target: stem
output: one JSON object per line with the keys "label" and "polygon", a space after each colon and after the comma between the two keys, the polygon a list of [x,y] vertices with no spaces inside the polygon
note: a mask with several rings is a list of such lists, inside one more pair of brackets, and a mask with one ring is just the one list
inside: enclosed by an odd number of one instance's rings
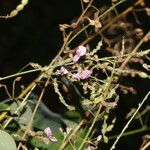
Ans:
{"label": "stem", "polygon": [[0,77],[0,81],[8,79],[14,77],[26,74],[34,72],[39,71],[42,69],[40,68],[36,69],[34,69],[22,72],[14,74],[8,76],[2,77]]}
{"label": "stem", "polygon": [[147,38],[150,34],[150,30],[140,41],[133,50],[130,54],[122,64],[120,68],[120,69],[124,69],[124,68],[129,61],[132,57],[133,55],[143,43],[145,40],[146,38],[147,40]]}
{"label": "stem", "polygon": [[100,113],[101,109],[102,106],[100,105],[98,109],[94,119],[86,135],[79,148],[78,149],[78,150],[82,150],[82,149],[84,146],[93,128],[97,120]]}
{"label": "stem", "polygon": [[[100,14],[99,19],[103,17],[108,13],[111,11],[117,6],[121,4],[127,0],[122,0],[120,1],[112,6],[112,7],[107,10],[101,15]],[[85,26],[78,32],[68,41],[67,46],[81,33],[85,30],[91,25],[89,24]],[[86,45],[84,44],[79,44],[82,45]]]}
{"label": "stem", "polygon": [[[128,8],[115,18],[110,22],[107,24],[102,28],[101,29],[101,30],[92,35],[81,43],[80,44],[80,45],[84,45],[91,41],[93,39],[105,30],[111,25],[119,19],[123,17],[125,15],[130,12],[134,9],[134,6],[136,6],[142,2],[144,0],[139,0],[134,4],[135,5]],[[123,3],[123,2],[127,0],[123,0],[122,2],[121,0],[119,4]],[[116,6],[115,4],[113,7]]]}
{"label": "stem", "polygon": [[59,149],[59,150],[63,150],[68,143],[74,136],[83,124],[84,122],[84,120],[82,120],[79,124],[73,131],[69,137],[63,142]]}
{"label": "stem", "polygon": [[91,5],[93,1],[94,0],[91,0],[88,5],[83,12],[79,18],[76,23],[77,25],[79,23],[81,19],[87,11]]}
{"label": "stem", "polygon": [[[124,133],[121,137],[123,137],[135,134],[146,131],[150,130],[150,126],[149,128],[143,127],[142,128],[130,131]],[[115,136],[111,136],[110,135],[109,140],[111,140],[118,137],[118,135],[113,135]]]}
{"label": "stem", "polygon": [[139,103],[139,105],[136,111],[135,112],[129,120],[125,126],[122,130],[121,132],[114,143],[111,147],[110,150],[116,149],[115,148],[115,147],[121,137],[125,131],[128,127],[131,122],[134,118],[138,112],[139,110],[148,98],[149,94],[150,96],[150,91],[149,91],[142,101],[143,102]]}
{"label": "stem", "polygon": [[[22,138],[26,138],[25,137],[27,134],[28,130],[31,126],[36,113],[41,101],[45,91],[45,89],[47,86],[49,82],[49,79],[47,79],[46,84],[45,82],[44,88],[43,88],[38,100],[33,112],[32,116],[31,117],[27,127],[24,133]],[[17,150],[19,150],[22,144],[21,145],[21,141],[18,146]]]}
{"label": "stem", "polygon": [[142,150],[146,150],[150,145],[150,140],[148,143],[147,142],[143,148],[140,149]]}
{"label": "stem", "polygon": [[[31,93],[35,88],[38,82],[40,82],[43,78],[45,74],[45,70],[44,72],[41,72],[39,76],[23,91],[18,97],[18,99],[19,99],[23,98],[24,95],[26,95],[24,99],[21,103],[20,105],[15,112],[16,113],[23,107],[25,102],[28,98]],[[72,33],[71,31],[70,33],[67,37],[62,47],[58,53],[55,57],[51,62],[48,67],[48,71],[50,68],[56,60],[59,55],[61,54],[65,47],[68,40]],[[11,122],[12,118],[11,116],[5,124],[3,128],[4,130],[10,122]],[[53,70],[53,68],[49,74],[49,78],[51,75]],[[7,76],[7,78],[9,78],[13,76],[12,74],[11,76]],[[17,74],[13,75],[16,76],[16,75]],[[32,70],[28,71],[29,72]],[[35,68],[34,70],[36,70]],[[1,77],[0,79],[1,81]]]}
{"label": "stem", "polygon": [[[96,113],[93,121],[85,137],[80,146],[78,150],[82,150],[82,149],[84,146],[88,138],[89,137],[92,130],[95,124],[98,119],[102,106],[103,105],[100,105]],[[109,89],[113,80],[114,75],[114,71],[113,69],[109,82],[108,80],[108,84],[104,93],[104,95],[102,101],[106,101],[104,100],[106,99],[108,94],[109,94]]]}

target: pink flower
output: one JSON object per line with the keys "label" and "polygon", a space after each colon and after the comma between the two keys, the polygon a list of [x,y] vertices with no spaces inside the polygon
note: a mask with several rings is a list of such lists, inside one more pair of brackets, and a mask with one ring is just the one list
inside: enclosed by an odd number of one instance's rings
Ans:
{"label": "pink flower", "polygon": [[80,56],[84,56],[85,55],[87,50],[85,49],[87,48],[83,46],[79,46],[77,50],[76,49],[76,54]]}
{"label": "pink flower", "polygon": [[90,77],[92,73],[90,70],[86,70],[82,71],[81,75],[81,79],[86,79]]}
{"label": "pink flower", "polygon": [[84,79],[82,80],[89,78],[91,76],[92,72],[91,71],[86,69],[87,70],[85,70],[80,73],[73,74],[72,77],[74,79]]}
{"label": "pink flower", "polygon": [[68,70],[63,67],[61,67],[59,71],[58,69],[58,73],[62,75],[69,73],[68,72]]}
{"label": "pink flower", "polygon": [[50,141],[55,142],[59,141],[57,139],[57,138],[52,135],[52,132],[50,128],[48,127],[44,129],[44,132],[50,140]]}
{"label": "pink flower", "polygon": [[72,77],[74,79],[80,79],[81,77],[79,73],[75,73],[77,74],[73,74]]}
{"label": "pink flower", "polygon": [[76,63],[80,58],[80,57],[85,55],[87,50],[85,49],[87,48],[83,46],[79,46],[77,50],[76,49],[76,53],[73,58],[73,62]]}
{"label": "pink flower", "polygon": [[73,62],[76,63],[80,58],[80,57],[77,53],[73,58]]}

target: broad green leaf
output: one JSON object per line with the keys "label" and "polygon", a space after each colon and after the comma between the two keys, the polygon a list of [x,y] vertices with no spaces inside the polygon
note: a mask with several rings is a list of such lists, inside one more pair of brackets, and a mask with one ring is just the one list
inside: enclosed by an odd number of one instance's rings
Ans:
{"label": "broad green leaf", "polygon": [[27,105],[26,107],[25,105],[25,110],[21,115],[18,122],[20,125],[28,125],[28,124],[30,120],[32,115],[32,111],[29,105]]}
{"label": "broad green leaf", "polygon": [[50,140],[48,144],[45,143],[41,140],[35,137],[34,137],[30,140],[30,144],[34,147],[36,147],[40,149],[41,150],[46,150],[44,149],[49,150],[58,150],[59,149],[61,144],[62,144],[63,137],[64,136],[59,133],[54,131],[52,131],[53,134],[57,139],[59,141],[55,142],[51,142]]}
{"label": "broad green leaf", "polygon": [[2,130],[0,130],[0,150],[16,150],[17,149],[16,146],[15,142],[11,136],[6,132]]}

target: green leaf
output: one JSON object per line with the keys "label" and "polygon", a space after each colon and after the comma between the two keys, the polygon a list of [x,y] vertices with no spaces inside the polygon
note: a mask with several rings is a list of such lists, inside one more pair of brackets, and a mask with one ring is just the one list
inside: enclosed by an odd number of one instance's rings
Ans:
{"label": "green leaf", "polygon": [[49,150],[58,150],[60,146],[61,145],[63,140],[63,136],[59,133],[54,131],[52,131],[53,134],[57,139],[59,141],[55,142],[51,142],[50,139],[48,144],[45,143],[41,140],[35,137],[34,137],[30,140],[30,144],[34,147],[36,147],[40,149],[41,150],[46,150],[44,149]]}
{"label": "green leaf", "polygon": [[2,130],[0,130],[0,149],[3,150],[16,150],[17,149],[16,146],[15,142],[11,136],[6,132]]}
{"label": "green leaf", "polygon": [[60,133],[59,128],[61,128],[62,123],[60,119],[60,121],[54,120],[56,118],[48,118],[41,114],[37,113],[34,120],[33,125],[33,127],[43,130],[47,127],[50,127],[52,131],[59,131]]}
{"label": "green leaf", "polygon": [[2,112],[8,109],[9,106],[8,105],[4,103],[0,103],[0,112]]}
{"label": "green leaf", "polygon": [[23,109],[25,109],[23,113],[21,115],[18,122],[20,125],[28,125],[29,122],[32,115],[32,111],[29,105],[28,105]]}

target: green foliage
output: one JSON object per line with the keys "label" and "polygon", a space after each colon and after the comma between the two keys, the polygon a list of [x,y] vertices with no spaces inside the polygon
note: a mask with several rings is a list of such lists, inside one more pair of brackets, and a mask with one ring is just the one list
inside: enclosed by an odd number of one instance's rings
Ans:
{"label": "green foliage", "polygon": [[16,144],[13,138],[6,132],[2,130],[0,130],[0,149],[3,150],[16,150],[17,149]]}

